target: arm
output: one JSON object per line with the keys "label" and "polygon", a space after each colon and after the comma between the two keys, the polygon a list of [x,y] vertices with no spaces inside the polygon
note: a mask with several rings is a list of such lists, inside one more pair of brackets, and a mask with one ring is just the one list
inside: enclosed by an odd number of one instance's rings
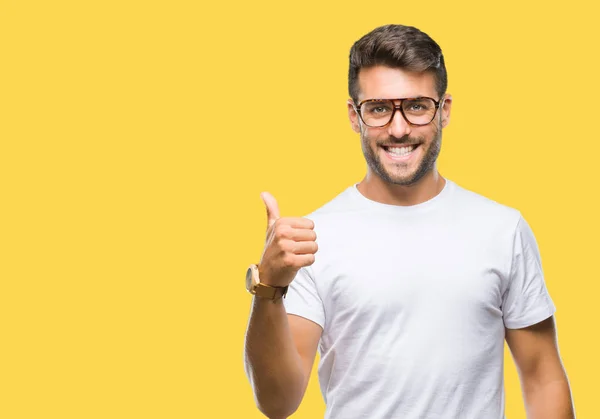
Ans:
{"label": "arm", "polygon": [[[306,389],[322,331],[321,326],[301,317],[287,314],[282,299],[273,301],[254,296],[245,342],[245,370],[252,387],[257,406],[269,419],[285,419],[296,411],[302,399]],[[300,268],[313,264],[317,248],[313,221],[302,218],[280,218],[276,200],[268,193],[261,195],[266,205],[268,218],[267,239],[259,267],[261,282],[273,286],[288,286],[295,278]]]}
{"label": "arm", "polygon": [[553,316],[533,326],[520,329],[506,329],[506,340],[515,362],[520,379],[528,419],[575,419],[573,404],[568,380],[559,355],[554,318]]}
{"label": "arm", "polygon": [[314,361],[322,330],[319,325],[301,317],[286,314],[282,301],[273,302],[254,297],[252,310],[246,335],[245,350],[245,365],[246,373],[253,389],[256,403],[261,412],[271,419],[285,419],[296,411],[305,393]]}

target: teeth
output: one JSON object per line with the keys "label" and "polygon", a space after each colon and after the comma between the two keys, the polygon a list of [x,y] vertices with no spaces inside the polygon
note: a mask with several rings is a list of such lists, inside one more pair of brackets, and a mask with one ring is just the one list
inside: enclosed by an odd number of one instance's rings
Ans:
{"label": "teeth", "polygon": [[412,146],[402,147],[388,147],[387,150],[390,154],[397,156],[404,156],[409,154],[417,147],[413,145]]}

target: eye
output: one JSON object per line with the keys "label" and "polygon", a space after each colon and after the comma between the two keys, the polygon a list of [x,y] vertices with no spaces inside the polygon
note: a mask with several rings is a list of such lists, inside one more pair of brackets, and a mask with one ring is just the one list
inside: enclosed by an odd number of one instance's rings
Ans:
{"label": "eye", "polygon": [[374,113],[379,113],[388,112],[389,110],[389,108],[382,105],[380,106],[375,107],[370,111]]}
{"label": "eye", "polygon": [[393,110],[390,104],[386,102],[370,102],[365,104],[364,109],[363,107],[365,113],[373,116],[389,114]]}
{"label": "eye", "polygon": [[412,100],[404,102],[404,108],[405,112],[416,114],[428,113],[434,108],[434,104],[431,100],[427,99],[419,99],[417,100]]}

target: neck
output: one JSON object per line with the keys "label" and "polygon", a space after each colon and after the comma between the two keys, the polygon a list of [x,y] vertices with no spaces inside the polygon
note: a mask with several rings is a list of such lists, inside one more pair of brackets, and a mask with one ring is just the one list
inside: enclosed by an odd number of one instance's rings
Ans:
{"label": "neck", "polygon": [[407,206],[416,205],[427,201],[433,198],[439,194],[446,184],[446,181],[435,168],[424,176],[415,184],[406,186],[393,184],[385,182],[381,178],[369,171],[363,180],[356,186],[362,195],[371,200],[385,204],[392,205]]}

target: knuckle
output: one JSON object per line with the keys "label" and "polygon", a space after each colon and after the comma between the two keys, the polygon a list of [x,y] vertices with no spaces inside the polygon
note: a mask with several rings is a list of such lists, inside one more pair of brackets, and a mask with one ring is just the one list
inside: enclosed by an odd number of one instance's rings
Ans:
{"label": "knuckle", "polygon": [[278,220],[277,220],[273,227],[273,231],[275,236],[278,237],[281,235],[282,228],[282,224],[276,224],[280,221]]}
{"label": "knuckle", "polygon": [[280,246],[281,250],[287,253],[293,253],[295,249],[294,243],[292,241],[284,239],[282,239],[280,243]]}
{"label": "knuckle", "polygon": [[282,258],[282,262],[283,266],[288,268],[294,266],[294,261],[295,263],[293,256],[289,254],[287,254]]}
{"label": "knuckle", "polygon": [[290,232],[291,229],[290,229],[289,225],[284,224],[280,224],[276,229],[276,236],[279,238],[289,238]]}

